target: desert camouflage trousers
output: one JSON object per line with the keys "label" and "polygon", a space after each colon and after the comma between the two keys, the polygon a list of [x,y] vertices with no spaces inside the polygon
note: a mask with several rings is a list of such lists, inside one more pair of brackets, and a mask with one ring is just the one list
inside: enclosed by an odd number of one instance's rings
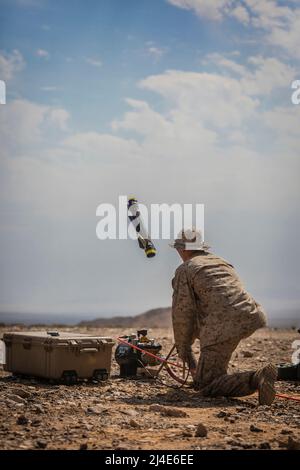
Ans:
{"label": "desert camouflage trousers", "polygon": [[204,347],[201,350],[200,358],[198,362],[194,379],[195,389],[199,390],[202,396],[229,396],[233,397],[246,396],[254,393],[257,388],[252,382],[255,371],[251,371],[229,374],[227,372],[229,362],[233,353],[240,341],[240,338],[227,341]]}

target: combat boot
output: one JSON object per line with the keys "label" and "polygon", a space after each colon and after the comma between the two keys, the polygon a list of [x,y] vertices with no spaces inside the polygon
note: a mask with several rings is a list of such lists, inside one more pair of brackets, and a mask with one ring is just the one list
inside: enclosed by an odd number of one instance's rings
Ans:
{"label": "combat boot", "polygon": [[275,388],[274,384],[277,379],[277,368],[273,364],[269,364],[257,370],[254,374],[252,378],[251,384],[254,388],[258,390],[259,398],[259,404],[264,405],[271,405],[275,398]]}

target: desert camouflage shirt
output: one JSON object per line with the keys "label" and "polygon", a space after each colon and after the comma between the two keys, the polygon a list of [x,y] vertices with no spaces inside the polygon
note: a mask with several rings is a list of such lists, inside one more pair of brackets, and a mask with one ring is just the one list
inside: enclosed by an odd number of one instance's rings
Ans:
{"label": "desert camouflage shirt", "polygon": [[250,335],[258,328],[265,326],[266,320],[264,310],[246,291],[232,265],[221,258],[209,252],[201,252],[179,266],[172,281],[173,290],[172,317],[175,342],[179,355],[183,358],[187,358],[191,352],[191,346],[196,338],[200,339],[201,348],[213,344],[237,337],[241,339]]}

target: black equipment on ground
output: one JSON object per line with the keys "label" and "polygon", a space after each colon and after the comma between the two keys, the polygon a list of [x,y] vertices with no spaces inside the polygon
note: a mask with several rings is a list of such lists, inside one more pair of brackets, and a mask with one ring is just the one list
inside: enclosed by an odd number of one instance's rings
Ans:
{"label": "black equipment on ground", "polygon": [[[120,343],[117,347],[115,353],[115,358],[120,367],[120,377],[135,377],[137,374],[138,368],[143,367],[151,367],[160,365],[160,361],[154,357],[144,353],[143,351],[148,352],[158,356],[162,348],[161,344],[152,339],[148,339],[146,329],[141,330],[137,331],[137,335],[133,334],[128,336],[121,336],[120,339],[124,339],[128,344]],[[135,349],[129,345],[137,346],[142,351]]]}
{"label": "black equipment on ground", "polygon": [[288,364],[284,363],[286,364],[280,364],[277,366],[278,376],[278,380],[288,380],[286,381],[293,380],[300,381],[300,363],[298,364]]}

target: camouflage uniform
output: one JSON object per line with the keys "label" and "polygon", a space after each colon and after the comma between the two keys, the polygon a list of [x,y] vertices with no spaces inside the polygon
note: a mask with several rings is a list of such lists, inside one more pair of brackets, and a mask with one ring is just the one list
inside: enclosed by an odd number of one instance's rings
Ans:
{"label": "camouflage uniform", "polygon": [[[189,260],[179,266],[172,281],[173,289],[172,317],[175,342],[180,357],[188,362],[191,368],[196,368],[195,385],[204,395],[217,396],[241,396],[253,393],[257,384],[253,383],[254,372],[239,373],[228,375],[227,369],[231,356],[241,339],[249,336],[258,329],[266,325],[266,317],[262,308],[245,290],[232,265],[211,253],[204,251],[198,253]],[[192,344],[196,338],[200,339],[201,352],[200,359],[197,365],[192,352]]]}

